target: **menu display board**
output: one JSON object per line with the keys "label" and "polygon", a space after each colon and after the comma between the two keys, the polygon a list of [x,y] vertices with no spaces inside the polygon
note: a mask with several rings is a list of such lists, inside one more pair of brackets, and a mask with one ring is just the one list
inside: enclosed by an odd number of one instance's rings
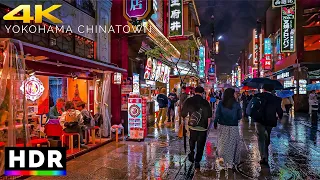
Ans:
{"label": "menu display board", "polygon": [[146,80],[157,81],[163,83],[167,83],[169,82],[170,70],[171,70],[169,66],[165,65],[160,61],[154,60],[156,59],[151,60],[151,58],[148,58],[147,63],[145,68],[144,79]]}
{"label": "menu display board", "polygon": [[142,127],[144,131],[144,137],[148,136],[147,135],[147,98],[142,98]]}
{"label": "menu display board", "polygon": [[169,82],[170,68],[167,66],[165,66],[164,78],[163,83],[168,83]]}
{"label": "menu display board", "polygon": [[142,98],[129,98],[128,101],[128,135],[130,135],[130,129],[133,128],[142,128]]}
{"label": "menu display board", "polygon": [[139,74],[135,74],[134,72],[133,77],[133,93],[138,94],[140,94],[139,77]]}
{"label": "menu display board", "polygon": [[131,91],[132,93],[132,77],[126,77],[128,78],[124,78],[122,82],[121,89],[121,111],[127,111],[128,109],[128,98]]}

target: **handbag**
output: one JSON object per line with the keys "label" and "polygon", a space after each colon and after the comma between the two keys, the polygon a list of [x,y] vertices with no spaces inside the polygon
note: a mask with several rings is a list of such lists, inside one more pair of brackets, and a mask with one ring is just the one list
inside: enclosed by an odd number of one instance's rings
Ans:
{"label": "handbag", "polygon": [[72,128],[78,125],[78,122],[65,122],[64,125],[66,128]]}
{"label": "handbag", "polygon": [[216,102],[216,98],[215,97],[211,97],[210,99],[210,103],[211,102],[215,103]]}

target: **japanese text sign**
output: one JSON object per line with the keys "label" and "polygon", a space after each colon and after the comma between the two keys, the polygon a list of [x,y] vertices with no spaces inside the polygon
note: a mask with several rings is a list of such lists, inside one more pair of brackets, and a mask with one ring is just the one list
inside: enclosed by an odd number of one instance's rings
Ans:
{"label": "japanese text sign", "polygon": [[295,28],[296,24],[295,19],[296,9],[295,5],[291,5],[293,6],[289,6],[283,7],[281,9],[281,52],[295,52],[295,45],[296,37]]}
{"label": "japanese text sign", "polygon": [[291,5],[295,4],[295,0],[273,0],[272,6],[275,7],[280,7],[284,6]]}
{"label": "japanese text sign", "polygon": [[200,78],[204,78],[205,76],[205,49],[202,45],[199,50],[199,76]]}
{"label": "japanese text sign", "polygon": [[169,30],[170,34],[169,35],[170,37],[177,36],[183,36],[183,0],[169,0]]}
{"label": "japanese text sign", "polygon": [[153,3],[152,0],[124,0],[123,10],[123,14],[125,18],[129,21],[133,20],[132,19],[132,18],[136,18],[136,20],[141,20],[147,18],[151,12],[153,7]]}
{"label": "japanese text sign", "polygon": [[264,41],[264,54],[271,54],[272,49],[271,40],[270,38],[265,38]]}

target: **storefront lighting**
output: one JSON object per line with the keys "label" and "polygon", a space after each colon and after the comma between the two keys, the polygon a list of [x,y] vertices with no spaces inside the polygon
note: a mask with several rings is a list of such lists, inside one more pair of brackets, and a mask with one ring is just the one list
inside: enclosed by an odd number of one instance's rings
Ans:
{"label": "storefront lighting", "polygon": [[100,82],[100,79],[96,79],[96,82]]}
{"label": "storefront lighting", "polygon": [[33,72],[29,73],[30,76],[36,75],[35,74],[34,70]]}

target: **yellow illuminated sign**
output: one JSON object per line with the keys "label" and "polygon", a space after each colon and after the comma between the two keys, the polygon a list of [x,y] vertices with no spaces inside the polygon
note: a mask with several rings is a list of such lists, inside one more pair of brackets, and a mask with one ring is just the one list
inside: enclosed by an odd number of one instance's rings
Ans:
{"label": "yellow illuminated sign", "polygon": [[[61,7],[63,5],[53,5],[48,8],[43,10],[43,9],[42,5],[35,5],[35,14],[34,18],[31,14],[30,5],[20,5],[5,15],[3,17],[4,20],[22,20],[24,24],[25,23],[30,23],[33,19],[35,22],[36,23],[42,23],[43,17],[47,18],[47,19],[56,24],[64,23],[61,20],[50,14],[53,11]],[[21,11],[23,12],[22,16],[18,16],[15,14],[17,14]]]}

